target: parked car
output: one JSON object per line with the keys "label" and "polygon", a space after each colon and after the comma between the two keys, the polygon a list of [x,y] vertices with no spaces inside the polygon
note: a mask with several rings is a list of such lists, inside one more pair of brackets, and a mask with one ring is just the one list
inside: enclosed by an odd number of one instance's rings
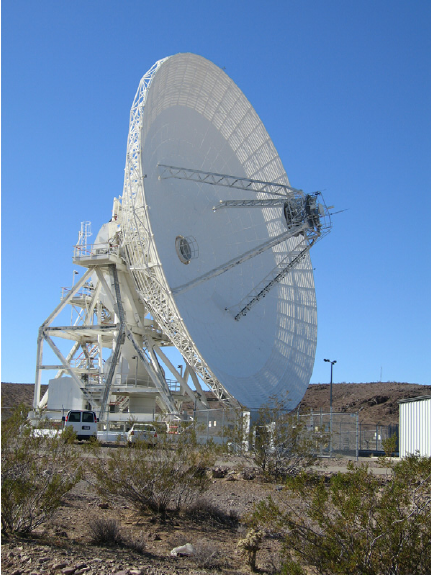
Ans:
{"label": "parked car", "polygon": [[189,422],[182,421],[180,422],[177,421],[173,423],[167,423],[167,434],[174,435],[180,435],[187,432],[191,431],[193,429],[193,425]]}
{"label": "parked car", "polygon": [[149,444],[150,445],[154,446],[157,440],[157,432],[154,426],[150,424],[140,423],[134,423],[127,433],[127,439],[128,445],[132,445],[138,441],[141,441]]}
{"label": "parked car", "polygon": [[125,429],[125,423],[106,422],[108,423],[103,424],[101,429],[98,430],[97,435],[98,440],[102,442],[116,442],[114,443],[122,442],[126,442],[127,436]]}
{"label": "parked car", "polygon": [[78,440],[88,440],[92,437],[97,438],[97,427],[98,419],[95,412],[84,410],[70,410],[67,415],[62,417],[62,421],[64,422],[64,428],[68,427],[72,427],[74,432],[76,435]]}

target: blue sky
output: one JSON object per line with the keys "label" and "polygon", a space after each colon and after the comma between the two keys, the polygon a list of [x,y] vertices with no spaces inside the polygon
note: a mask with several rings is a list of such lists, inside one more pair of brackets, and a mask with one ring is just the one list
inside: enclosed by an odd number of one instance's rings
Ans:
{"label": "blue sky", "polygon": [[236,1],[52,0],[2,0],[2,381],[34,382],[37,329],[59,302],[60,287],[72,284],[72,247],[77,241],[81,220],[91,220],[94,233],[110,216],[113,197],[122,193],[130,105],[142,75],[160,58],[180,52],[195,52],[215,62],[238,84],[260,116],[276,146],[292,185],[308,192],[323,190],[326,202],[345,212],[333,217],[333,232],[312,250],[319,318],[318,345],[312,383],[329,381],[329,366],[322,359],[336,359],[334,382],[394,381],[429,384],[430,330],[430,251],[431,175],[431,5],[429,1],[370,0]]}

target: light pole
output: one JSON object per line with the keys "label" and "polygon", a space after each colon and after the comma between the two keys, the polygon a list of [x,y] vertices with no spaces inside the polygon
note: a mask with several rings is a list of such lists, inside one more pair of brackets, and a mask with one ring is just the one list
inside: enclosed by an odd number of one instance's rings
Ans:
{"label": "light pole", "polygon": [[338,362],[336,360],[324,359],[325,362],[329,362],[331,365],[330,387],[330,455],[332,458],[332,428],[333,424],[332,405],[332,398],[333,372],[333,365]]}

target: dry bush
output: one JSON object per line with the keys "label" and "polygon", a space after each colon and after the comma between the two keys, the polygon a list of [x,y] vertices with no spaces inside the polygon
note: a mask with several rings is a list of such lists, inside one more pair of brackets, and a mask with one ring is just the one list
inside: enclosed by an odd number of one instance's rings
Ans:
{"label": "dry bush", "polygon": [[120,532],[120,528],[117,521],[114,519],[109,519],[97,517],[92,519],[89,523],[89,526],[91,541],[94,545],[107,546],[115,546],[123,544],[123,538]]}
{"label": "dry bush", "polygon": [[115,519],[111,519],[100,517],[95,517],[89,522],[89,526],[91,541],[92,544],[105,547],[119,546],[129,548],[141,553],[145,552],[145,544],[143,538],[138,540],[129,536],[123,534],[118,523]]}
{"label": "dry bush", "polygon": [[230,562],[222,548],[217,542],[205,540],[199,540],[193,545],[194,553],[191,557],[194,563],[201,569],[221,569],[229,567]]}
{"label": "dry bush", "polygon": [[179,533],[177,533],[168,539],[168,544],[171,549],[185,545],[188,543],[192,544],[194,553],[188,557],[199,567],[202,569],[220,569],[228,567],[231,564],[226,557],[221,546],[218,542],[210,541],[206,539],[200,539],[195,542],[191,541],[189,536]]}
{"label": "dry bush", "polygon": [[192,433],[177,436],[175,443],[164,437],[151,450],[138,442],[133,450],[120,449],[111,452],[107,460],[100,459],[92,468],[94,483],[100,495],[106,498],[119,496],[128,501],[140,510],[151,510],[159,513],[164,521],[169,510],[179,511],[187,506],[209,487],[210,480],[206,471],[214,462],[214,453],[211,447],[198,445]]}
{"label": "dry bush", "polygon": [[173,549],[177,547],[183,546],[190,542],[189,537],[187,534],[179,532],[175,532],[167,539],[167,543],[170,549]]}
{"label": "dry bush", "polygon": [[62,497],[81,479],[81,470],[77,455],[72,445],[60,435],[53,437],[38,434],[38,430],[34,430],[27,421],[27,410],[20,405],[9,420],[2,422],[1,453],[1,474],[2,482],[1,491],[2,533],[9,534],[14,532],[28,533],[47,521],[62,502]]}

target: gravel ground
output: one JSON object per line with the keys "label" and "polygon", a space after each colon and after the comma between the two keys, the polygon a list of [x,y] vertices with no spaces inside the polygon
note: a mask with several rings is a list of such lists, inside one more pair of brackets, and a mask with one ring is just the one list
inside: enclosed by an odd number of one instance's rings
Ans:
{"label": "gravel ground", "polygon": [[[81,481],[66,497],[48,525],[34,532],[31,538],[2,539],[2,573],[8,575],[28,575],[56,574],[73,575],[90,574],[142,575],[218,573],[233,574],[249,573],[249,569],[237,549],[237,542],[244,536],[245,528],[235,519],[229,524],[222,525],[216,520],[194,521],[182,516],[174,516],[164,523],[151,514],[142,515],[121,501],[103,502],[86,481]],[[212,479],[212,485],[203,499],[234,518],[242,516],[252,509],[254,503],[270,495],[277,497],[281,492],[281,486],[260,483],[257,479],[244,479],[243,473],[230,468],[224,477]],[[142,547],[141,551],[126,547],[105,548],[92,545],[89,524],[93,519],[102,517],[108,519],[116,519],[124,536],[135,543],[135,547]],[[274,573],[279,542],[269,539],[264,542],[258,558],[259,567],[263,573]],[[196,557],[173,557],[169,554],[173,548],[190,542],[196,550]],[[214,566],[204,568],[208,563]]]}
{"label": "gravel ground", "polygon": [[[253,508],[255,503],[270,496],[276,501],[282,501],[287,496],[282,485],[265,483],[259,480],[251,467],[244,467],[240,459],[219,460],[212,471],[213,478],[209,489],[201,499],[218,509],[226,517],[232,518],[221,522],[215,516],[205,520],[191,519],[183,515],[172,516],[165,523],[151,513],[142,514],[121,500],[103,501],[88,482],[84,480],[77,484],[65,497],[62,505],[58,508],[49,524],[35,531],[30,538],[2,539],[2,573],[8,575],[49,575],[60,574],[67,575],[96,574],[111,575],[144,575],[216,573],[230,575],[249,573],[249,568],[237,548],[237,543],[245,534],[245,528],[241,521]],[[97,518],[113,519],[117,521],[121,534],[134,545],[119,547],[98,547],[91,543],[90,524]],[[274,573],[276,569],[280,540],[266,537],[258,554],[258,566],[261,573]],[[346,469],[347,461],[343,459],[323,459],[315,469],[327,476]],[[191,557],[172,557],[170,553],[173,548],[186,543],[192,544],[196,553]],[[390,472],[379,467],[376,459],[366,459],[373,472],[380,473]],[[91,466],[89,455],[84,452],[87,460],[86,465]],[[102,452],[108,453],[111,448],[103,447]]]}

